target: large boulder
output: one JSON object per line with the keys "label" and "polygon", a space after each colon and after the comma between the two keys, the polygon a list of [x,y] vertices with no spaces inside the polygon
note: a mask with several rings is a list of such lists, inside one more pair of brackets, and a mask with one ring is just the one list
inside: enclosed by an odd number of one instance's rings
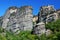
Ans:
{"label": "large boulder", "polygon": [[33,29],[33,34],[35,34],[39,36],[45,33],[46,32],[45,25],[43,22],[41,22],[37,24],[36,25]]}

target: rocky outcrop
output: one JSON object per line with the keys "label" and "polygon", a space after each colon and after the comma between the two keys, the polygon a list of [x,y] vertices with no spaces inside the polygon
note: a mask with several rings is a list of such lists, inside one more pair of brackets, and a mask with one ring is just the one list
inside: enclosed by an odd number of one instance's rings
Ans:
{"label": "rocky outcrop", "polygon": [[26,30],[30,31],[34,31],[31,33],[38,35],[40,35],[46,33],[47,35],[50,34],[50,30],[48,30],[45,28],[45,24],[49,22],[56,21],[54,20],[60,19],[60,10],[55,10],[54,7],[49,5],[50,6],[42,6],[37,16],[33,16],[32,12],[33,10],[31,6],[23,6],[19,8],[15,6],[9,7],[6,12],[4,16],[2,17],[0,17],[0,27],[1,25],[3,29],[4,27],[4,29],[17,34],[21,32],[20,31],[24,30],[22,31],[28,31]]}
{"label": "rocky outcrop", "polygon": [[[59,19],[60,15],[59,17],[60,11],[60,10],[58,10],[56,11],[53,6],[49,6],[51,5],[47,6],[42,6],[39,13],[38,14],[38,23],[34,25],[36,26],[33,27],[33,34],[40,35],[44,33],[47,35],[49,35],[51,32],[49,28],[49,30],[45,28],[45,24],[49,23],[47,22],[57,21],[55,20]],[[35,22],[36,22],[36,21],[35,20]],[[43,23],[42,24],[42,22],[43,22]]]}
{"label": "rocky outcrop", "polygon": [[2,27],[3,28],[9,31],[17,34],[22,30],[26,31],[27,30],[31,31],[33,26],[32,20],[33,22],[32,17],[33,19],[32,11],[32,7],[30,6],[25,6],[18,8],[14,6],[15,7],[10,7],[7,11],[3,18],[3,22]]}
{"label": "rocky outcrop", "polygon": [[55,21],[54,20],[55,15],[54,12],[56,11],[53,6],[49,6],[51,5],[47,6],[42,6],[38,15],[39,21],[39,22],[43,21],[44,23],[49,22]]}

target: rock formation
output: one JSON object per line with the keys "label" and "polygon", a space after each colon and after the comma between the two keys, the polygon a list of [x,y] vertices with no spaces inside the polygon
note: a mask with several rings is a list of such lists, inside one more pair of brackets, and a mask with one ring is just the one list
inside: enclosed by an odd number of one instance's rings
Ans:
{"label": "rock formation", "polygon": [[[50,34],[50,30],[49,30],[45,28],[45,24],[47,24],[49,22],[55,21],[60,18],[60,10],[55,10],[54,7],[49,5],[48,6],[42,6],[39,13],[38,13],[38,23],[37,24],[35,24],[35,26],[33,27],[33,34],[40,35],[42,34],[45,33],[46,35],[49,35]],[[43,22],[42,24],[41,22]],[[43,23],[45,23],[43,24]],[[44,32],[42,33],[42,32]],[[35,21],[36,22],[36,21]]]}
{"label": "rock formation", "polygon": [[30,6],[25,6],[18,8],[14,6],[15,7],[10,7],[7,11],[3,18],[3,22],[2,27],[3,28],[14,33],[16,33],[16,31],[19,31],[17,33],[19,33],[20,30],[24,30],[24,31],[28,30],[31,31],[33,26],[32,20],[33,22],[32,17],[33,19],[32,11],[32,7]]}
{"label": "rock formation", "polygon": [[32,31],[33,34],[40,35],[44,33],[49,34],[51,34],[48,32],[50,31],[45,28],[45,24],[49,22],[56,21],[58,19],[60,19],[60,10],[56,10],[53,6],[47,5],[49,6],[42,6],[37,16],[33,16],[32,11],[33,13],[33,10],[31,6],[23,6],[19,8],[15,6],[9,7],[6,12],[4,16],[2,17],[0,17],[0,26],[2,26],[2,28],[8,31],[16,34],[20,33],[20,31]]}
{"label": "rock formation", "polygon": [[[50,14],[54,14],[53,13],[55,10],[53,6],[47,5],[49,6],[42,6],[38,15],[39,21],[39,22],[43,21],[44,23],[53,21],[54,19],[52,15]],[[49,17],[48,18],[48,16],[49,16]],[[51,17],[50,18],[50,16],[51,16]]]}
{"label": "rock formation", "polygon": [[23,6],[25,7],[21,7],[18,11],[17,16],[17,23],[18,23],[20,27],[18,27],[22,30],[32,30],[33,26],[33,22],[32,24],[33,20],[32,9],[32,7],[30,6]]}
{"label": "rock formation", "polygon": [[45,28],[45,24],[42,22],[41,22],[37,24],[36,25],[33,29],[33,34],[35,34],[39,36],[45,33],[46,29]]}

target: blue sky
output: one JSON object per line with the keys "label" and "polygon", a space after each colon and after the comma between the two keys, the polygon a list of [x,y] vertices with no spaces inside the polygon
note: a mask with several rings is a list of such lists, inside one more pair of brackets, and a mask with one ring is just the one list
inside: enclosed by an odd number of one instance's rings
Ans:
{"label": "blue sky", "polygon": [[48,5],[55,5],[53,6],[57,9],[60,9],[60,0],[0,0],[0,16],[3,16],[8,8],[8,7],[13,6],[21,7],[22,6],[28,5],[33,7],[33,13],[34,15],[38,14],[38,12],[41,6]]}

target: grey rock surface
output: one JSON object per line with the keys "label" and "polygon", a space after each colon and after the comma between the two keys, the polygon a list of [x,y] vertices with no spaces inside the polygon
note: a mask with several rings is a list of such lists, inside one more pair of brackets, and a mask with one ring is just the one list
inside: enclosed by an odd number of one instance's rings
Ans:
{"label": "grey rock surface", "polygon": [[[43,21],[44,23],[49,22],[55,21],[54,20],[54,12],[56,11],[53,6],[47,5],[49,6],[42,6],[38,15],[39,21],[39,22]],[[52,14],[53,14],[53,15],[52,16]],[[48,16],[49,16],[49,17],[48,18]]]}
{"label": "grey rock surface", "polygon": [[7,11],[3,18],[3,22],[2,27],[3,28],[14,33],[18,34],[20,31],[20,30],[27,31],[25,30],[31,31],[33,27],[33,25],[32,21],[33,21],[32,8],[31,6],[23,6],[19,8],[15,7],[10,7]]}
{"label": "grey rock surface", "polygon": [[45,25],[43,22],[41,22],[37,24],[36,25],[33,29],[33,34],[35,34],[39,36],[45,33],[46,32]]}

